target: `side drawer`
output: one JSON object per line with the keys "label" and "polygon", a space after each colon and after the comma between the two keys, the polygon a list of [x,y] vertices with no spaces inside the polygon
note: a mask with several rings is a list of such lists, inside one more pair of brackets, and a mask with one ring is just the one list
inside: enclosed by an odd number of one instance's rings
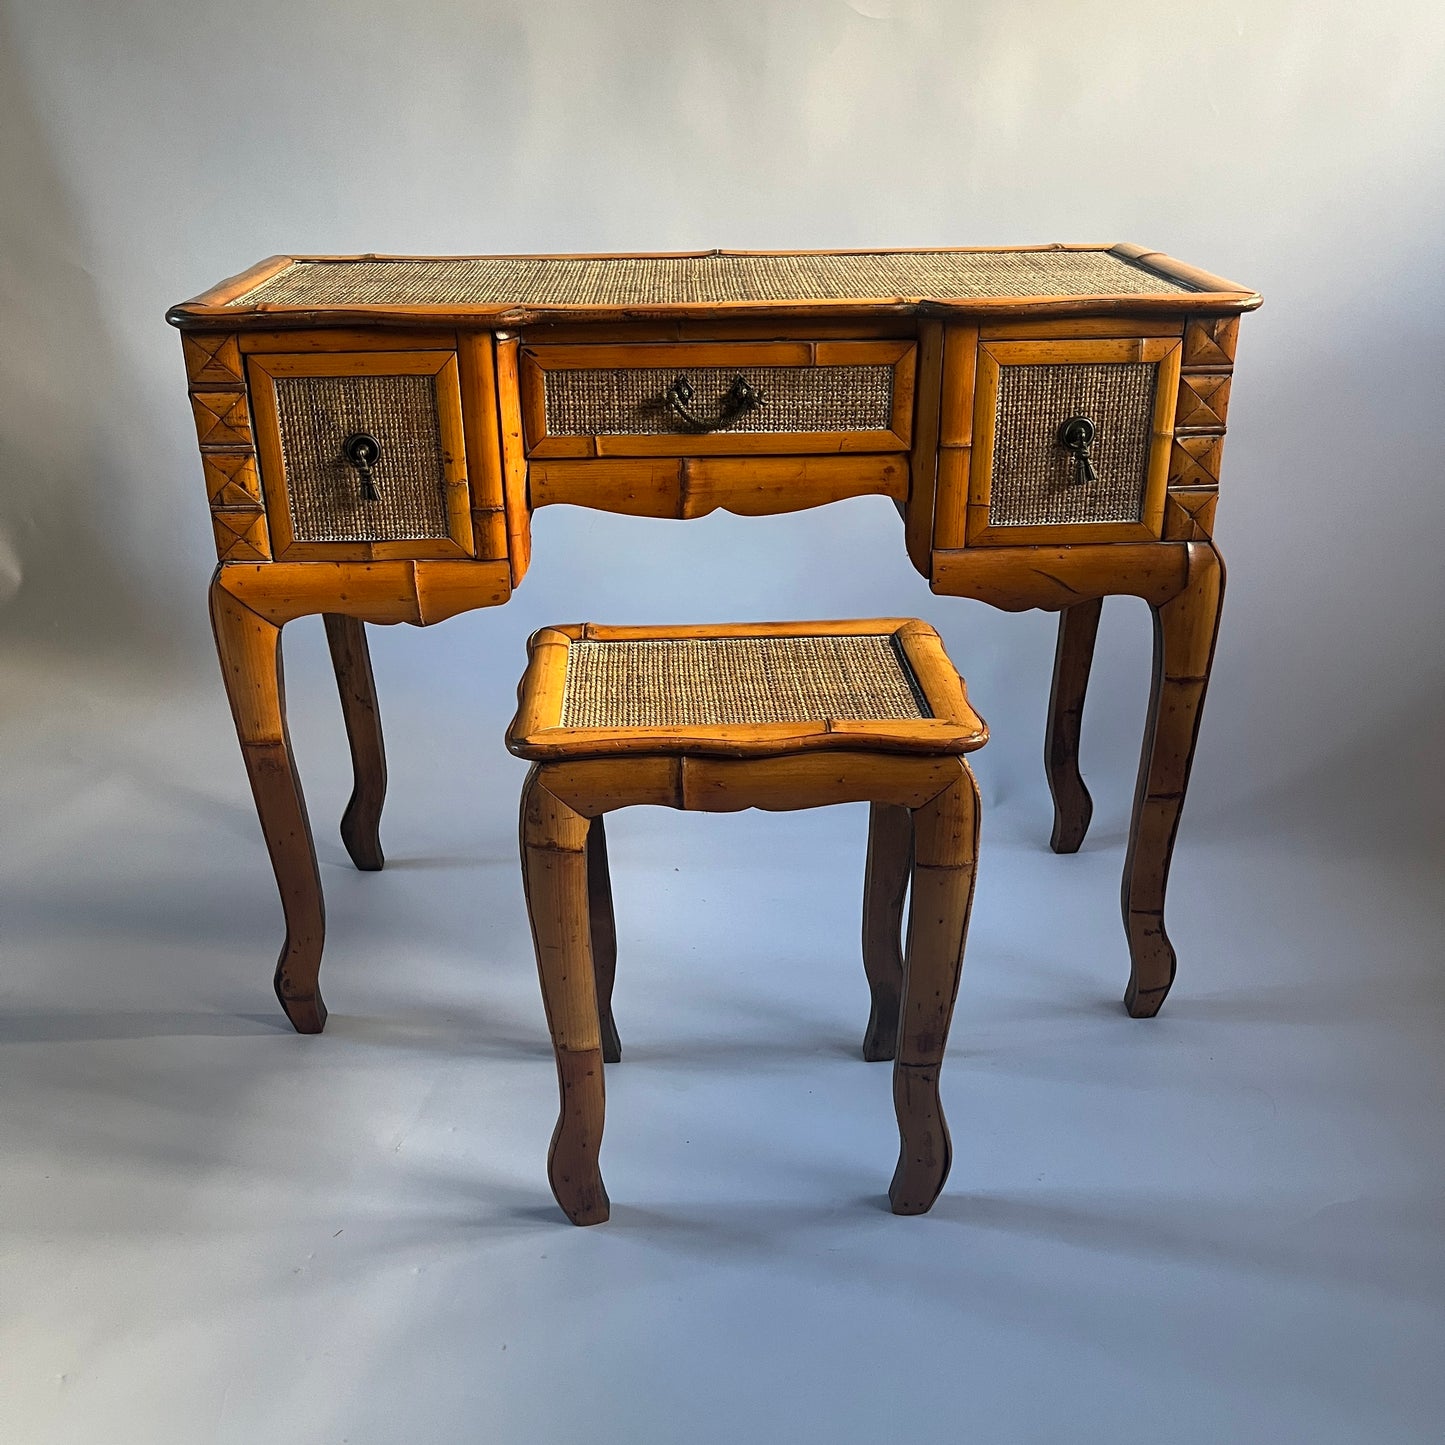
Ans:
{"label": "side drawer", "polygon": [[390,559],[464,557],[474,554],[457,359],[453,350],[251,354],[248,368],[262,486],[274,557],[278,559]]}
{"label": "side drawer", "polygon": [[1182,349],[1180,335],[1094,339],[985,341],[978,344],[965,529],[966,546],[1155,540],[1161,536]]}
{"label": "side drawer", "polygon": [[527,454],[531,457],[611,457],[907,451],[910,444],[914,394],[915,345],[910,341],[801,341],[535,346],[522,350],[521,387]]}

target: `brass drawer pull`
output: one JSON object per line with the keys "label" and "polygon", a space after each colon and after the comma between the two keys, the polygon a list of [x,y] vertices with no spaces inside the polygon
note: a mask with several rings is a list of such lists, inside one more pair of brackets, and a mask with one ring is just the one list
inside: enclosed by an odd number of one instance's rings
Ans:
{"label": "brass drawer pull", "polygon": [[1085,484],[1097,480],[1097,474],[1090,459],[1089,451],[1095,437],[1096,427],[1088,417],[1074,416],[1065,420],[1059,428],[1058,441],[1061,446],[1073,453],[1075,460],[1075,484]]}
{"label": "brass drawer pull", "polygon": [[716,416],[707,418],[695,414],[688,407],[696,392],[685,374],[677,376],[667,390],[665,399],[668,407],[692,429],[704,432],[715,430],[725,425],[744,413],[762,404],[763,393],[738,374],[721,401]]}
{"label": "brass drawer pull", "polygon": [[369,433],[359,432],[347,437],[343,444],[343,451],[347,460],[356,470],[359,478],[361,499],[368,501],[378,500],[378,496],[372,469],[378,464],[382,449],[376,438]]}

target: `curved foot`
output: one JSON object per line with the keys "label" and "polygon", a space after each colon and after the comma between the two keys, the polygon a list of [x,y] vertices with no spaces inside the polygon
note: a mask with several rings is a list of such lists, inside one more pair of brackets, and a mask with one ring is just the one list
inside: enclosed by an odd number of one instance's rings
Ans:
{"label": "curved foot", "polygon": [[598,1163],[605,1108],[603,1061],[600,1049],[582,1051],[558,1050],[557,1059],[562,1102],[548,1157],[548,1176],[555,1198],[573,1224],[584,1226],[605,1222],[610,1216],[610,1204]]}
{"label": "curved foot", "polygon": [[278,969],[275,986],[278,1000],[296,1032],[303,1034],[318,1034],[323,1031],[328,1015],[325,1003],[319,992],[307,998],[295,997],[287,994],[283,976],[285,965],[285,954]]}
{"label": "curved foot", "polygon": [[904,986],[894,1074],[894,1099],[900,1138],[900,1155],[888,1196],[895,1214],[916,1214],[928,1211],[946,1181],[951,1162],[951,1144],[939,1094],[939,1077],[960,977],[973,891],[978,835],[978,797],[972,773],[960,758],[958,779],[912,815],[914,842]]}
{"label": "curved foot", "polygon": [[1077,852],[1085,837],[1093,812],[1093,802],[1079,770],[1079,751],[1082,717],[1103,599],[1093,599],[1061,609],[1045,744],[1045,769],[1055,811],[1050,847],[1058,855]]}
{"label": "curved foot", "polygon": [[364,622],[342,614],[324,614],[324,624],[335,673],[353,765],[353,792],[341,819],[340,832],[345,847],[355,866],[361,871],[379,871],[385,866],[379,831],[387,781],[385,754],[374,680]]}
{"label": "curved foot", "polygon": [[895,1214],[914,1215],[928,1212],[942,1190],[951,1166],[951,1141],[940,1098],[938,1065],[915,1066],[901,1065],[895,1067],[894,1083],[895,1103],[900,1129],[900,1154],[889,1189],[890,1206]]}
{"label": "curved foot", "polygon": [[274,978],[277,995],[298,1032],[320,1033],[327,1015],[317,983],[325,936],[324,902],[308,816],[286,724],[279,627],[250,610],[223,589],[218,575],[211,585],[211,614],[220,663],[258,815],[278,887],[286,924],[286,938]]}
{"label": "curved foot", "polygon": [[1157,1015],[1171,987],[1177,968],[1176,955],[1164,929],[1162,915],[1136,913],[1127,915],[1125,920],[1131,956],[1131,974],[1124,996],[1126,1012],[1133,1018],[1149,1018]]}
{"label": "curved foot", "polygon": [[1155,609],[1153,679],[1121,892],[1122,913],[1131,955],[1131,975],[1123,1002],[1132,1017],[1151,1017],[1158,1013],[1176,976],[1176,957],[1164,925],[1165,900],[1172,853],[1186,793],[1212,661],[1224,588],[1224,566],[1209,544],[1191,543],[1188,548],[1188,577],[1184,591]]}
{"label": "curved foot", "polygon": [[903,973],[902,922],[912,858],[913,834],[911,814],[906,807],[874,802],[870,807],[863,910],[862,939],[863,962],[871,994],[871,1008],[862,1049],[864,1061],[883,1061],[895,1058]]}
{"label": "curved foot", "polygon": [[588,839],[589,821],[547,790],[544,768],[534,765],[523,788],[521,804],[521,848],[526,899],[544,1003],[558,1071],[561,1106],[548,1157],[548,1177],[559,1205],[575,1224],[595,1224],[607,1219],[610,1205],[600,1172],[599,1155],[605,1117],[604,1063],[589,919]]}

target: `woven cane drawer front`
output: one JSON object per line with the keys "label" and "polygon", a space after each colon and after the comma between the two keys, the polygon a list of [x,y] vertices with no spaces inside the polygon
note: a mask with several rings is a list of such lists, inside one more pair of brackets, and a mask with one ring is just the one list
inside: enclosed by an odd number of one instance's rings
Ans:
{"label": "woven cane drawer front", "polygon": [[373,353],[269,355],[250,358],[263,486],[277,557],[444,557],[470,554],[471,540],[456,356],[443,352]]}
{"label": "woven cane drawer front", "polygon": [[1143,540],[1160,536],[1172,420],[1178,380],[1180,342],[1171,337],[1098,341],[988,343],[980,346],[968,534],[969,543],[1028,543],[1038,540]]}
{"label": "woven cane drawer front", "polygon": [[784,452],[898,451],[907,449],[911,423],[914,348],[910,342],[772,342],[765,343],[539,346],[524,351],[522,383],[528,450],[532,456],[604,456]]}

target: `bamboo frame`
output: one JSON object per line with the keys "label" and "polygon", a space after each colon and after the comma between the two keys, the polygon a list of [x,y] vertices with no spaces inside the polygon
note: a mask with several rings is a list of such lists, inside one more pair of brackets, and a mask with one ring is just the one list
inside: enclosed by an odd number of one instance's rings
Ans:
{"label": "bamboo frame", "polygon": [[[934,629],[912,618],[843,621],[660,627],[608,627],[590,623],[544,628],[529,640],[529,665],[522,684],[518,711],[507,733],[507,746],[514,754],[537,761],[636,754],[734,758],[829,750],[933,755],[966,753],[984,745],[988,729],[969,704],[965,690]],[[815,636],[820,635],[861,635],[894,637],[932,715],[918,720],[819,719],[796,722],[731,724],[719,723],[663,727],[578,728],[561,726],[569,647],[576,641],[675,640],[691,638]]]}
{"label": "bamboo frame", "polygon": [[[915,345],[911,340],[791,340],[763,341],[549,345],[527,346],[520,354],[520,382],[527,457],[550,458],[908,451],[912,427]],[[890,428],[860,431],[670,433],[666,434],[552,434],[547,429],[544,380],[548,371],[656,369],[681,372],[706,368],[735,368],[741,375],[760,368],[799,367],[886,365],[893,369]]]}
{"label": "bamboo frame", "polygon": [[[649,258],[699,258],[711,255],[895,254],[906,251],[942,254],[972,252],[1102,251],[1142,265],[1162,276],[1196,288],[1192,293],[1032,296],[955,299],[919,296],[856,298],[841,300],[737,301],[652,305],[543,306],[502,303],[483,305],[382,305],[312,308],[262,304],[246,308],[228,304],[295,261],[489,259],[476,257],[423,258],[380,254],[273,257],[169,310],[166,319],[179,327],[204,326],[222,320],[236,330],[270,330],[280,318],[294,325],[352,325],[447,324],[515,328],[552,322],[645,322],[701,320],[725,321],[763,315],[775,320],[821,318],[879,318],[914,314],[962,318],[1136,314],[1236,313],[1256,309],[1263,299],[1245,287],[1142,247],[1123,243],[1053,244],[1018,247],[870,248],[836,251],[730,251],[578,253],[566,259]],[[551,256],[519,254],[507,259],[555,259]]]}
{"label": "bamboo frame", "polygon": [[[1114,543],[1153,541],[1161,538],[1182,348],[1179,336],[1133,338],[999,341],[979,344],[977,380],[974,393],[974,424],[964,542],[968,546],[1027,546],[1069,542]],[[1139,522],[1090,522],[997,527],[989,522],[997,404],[1002,369],[1007,366],[1037,364],[1063,365],[1142,361],[1156,366],[1150,446]],[[957,523],[939,545],[957,546]]]}
{"label": "bamboo frame", "polygon": [[[474,548],[458,366],[454,351],[409,351],[314,352],[253,354],[248,362],[256,427],[256,442],[273,555],[278,561],[347,560],[355,561],[470,557]],[[450,538],[400,541],[297,541],[294,536],[275,382],[286,377],[398,376],[432,376],[442,451],[445,510]],[[365,417],[358,413],[356,426],[364,430]]]}

